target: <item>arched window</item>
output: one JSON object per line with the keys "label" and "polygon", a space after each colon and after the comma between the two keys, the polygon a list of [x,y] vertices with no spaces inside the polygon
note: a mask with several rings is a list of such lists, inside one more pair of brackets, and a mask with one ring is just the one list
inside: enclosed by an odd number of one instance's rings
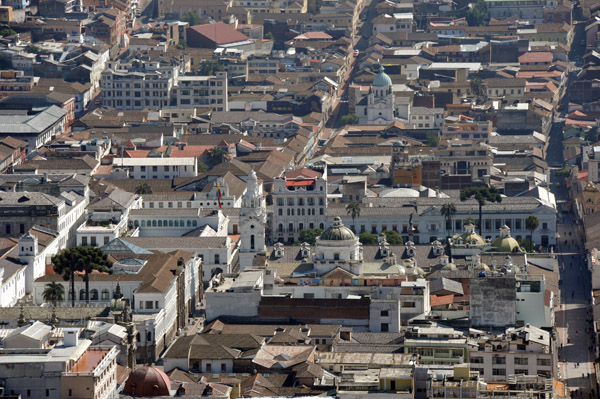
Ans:
{"label": "arched window", "polygon": [[338,253],[334,253],[334,260],[339,260],[340,258],[340,254]]}
{"label": "arched window", "polygon": [[137,227],[135,228],[139,227],[139,222],[140,221],[136,220],[134,222],[134,227]]}
{"label": "arched window", "polygon": [[110,298],[109,290],[107,289],[103,289],[101,295],[101,299],[104,301],[109,300]]}
{"label": "arched window", "polygon": [[319,227],[320,229],[324,229],[324,224],[322,223],[320,223]]}
{"label": "arched window", "polygon": [[157,225],[157,221],[156,220],[152,220],[152,227],[156,227]]}
{"label": "arched window", "polygon": [[144,220],[141,221],[141,226],[144,227],[146,226],[146,221]]}
{"label": "arched window", "polygon": [[69,290],[69,292],[68,296],[69,300],[76,299],[74,298],[75,296],[73,291]]}
{"label": "arched window", "polygon": [[139,332],[136,334],[136,340],[137,342],[141,342],[141,336]]}
{"label": "arched window", "polygon": [[86,296],[85,295],[85,291],[86,290],[82,289],[81,288],[79,296],[79,300],[85,300]]}
{"label": "arched window", "polygon": [[153,332],[149,331],[147,333],[147,341],[150,342],[152,341],[152,333]]}
{"label": "arched window", "polygon": [[173,227],[173,220],[169,220],[169,227]]}
{"label": "arched window", "polygon": [[185,226],[184,220],[180,220],[179,223],[180,226],[183,227]]}
{"label": "arched window", "polygon": [[283,232],[283,224],[280,223],[278,226],[278,230],[279,232]]}
{"label": "arched window", "polygon": [[179,222],[180,221],[176,220],[174,222],[174,227],[179,227]]}
{"label": "arched window", "polygon": [[255,237],[256,236],[252,235],[250,237],[250,246],[251,248],[249,249],[254,250],[255,248]]}
{"label": "arched window", "polygon": [[168,221],[167,220],[163,220],[163,226],[166,227],[168,226]]}
{"label": "arched window", "polygon": [[162,227],[162,220],[158,220],[158,227]]}
{"label": "arched window", "polygon": [[187,220],[187,227],[191,227],[191,220]]}
{"label": "arched window", "polygon": [[197,226],[197,220],[193,220],[192,222],[192,226],[195,227]]}
{"label": "arched window", "polygon": [[98,290],[96,289],[92,289],[90,292],[90,299],[93,300],[98,300]]}

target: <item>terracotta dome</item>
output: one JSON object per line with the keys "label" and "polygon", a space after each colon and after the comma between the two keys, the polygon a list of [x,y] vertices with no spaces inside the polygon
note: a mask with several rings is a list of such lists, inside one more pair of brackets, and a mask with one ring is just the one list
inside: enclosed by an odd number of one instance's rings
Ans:
{"label": "terracotta dome", "polygon": [[170,379],[162,370],[149,366],[144,366],[135,370],[128,378],[123,391],[124,393],[142,397],[149,396],[147,397],[157,396],[170,395]]}

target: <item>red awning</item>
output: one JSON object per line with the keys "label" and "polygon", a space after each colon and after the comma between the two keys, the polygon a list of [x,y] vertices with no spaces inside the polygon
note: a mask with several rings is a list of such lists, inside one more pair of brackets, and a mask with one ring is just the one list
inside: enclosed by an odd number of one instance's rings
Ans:
{"label": "red awning", "polygon": [[286,186],[309,186],[314,184],[316,182],[313,180],[287,180],[286,182]]}

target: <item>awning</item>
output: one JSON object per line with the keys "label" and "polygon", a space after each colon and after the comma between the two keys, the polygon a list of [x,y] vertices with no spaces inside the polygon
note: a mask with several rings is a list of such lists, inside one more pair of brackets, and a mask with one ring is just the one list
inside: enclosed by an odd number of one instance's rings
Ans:
{"label": "awning", "polygon": [[314,184],[316,182],[313,180],[287,180],[286,182],[286,186],[290,187],[291,186],[309,186]]}

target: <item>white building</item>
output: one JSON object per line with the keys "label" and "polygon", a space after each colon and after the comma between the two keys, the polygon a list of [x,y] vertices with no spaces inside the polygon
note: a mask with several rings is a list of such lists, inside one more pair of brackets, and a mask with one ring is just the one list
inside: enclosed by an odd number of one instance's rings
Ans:
{"label": "white building", "polygon": [[360,100],[356,105],[356,110],[360,124],[372,124],[385,125],[395,120],[394,111],[394,96],[392,90],[393,83],[390,77],[384,71],[383,65],[373,80],[369,94]]}
{"label": "white building", "polygon": [[410,128],[414,129],[433,130],[440,130],[444,123],[444,110],[440,108],[412,107],[411,107],[410,111],[409,120],[409,124]]}
{"label": "white building", "polygon": [[[113,274],[93,274],[89,275],[90,299],[91,304],[101,303],[106,306],[110,305],[112,299],[122,297],[128,299],[132,306],[134,323],[138,332],[137,343],[137,361],[155,361],[158,356],[170,343],[178,329],[183,327],[190,312],[194,310],[199,299],[201,259],[193,253],[179,250],[167,254],[159,251],[150,251],[120,240],[116,240],[101,248],[118,260],[112,266]],[[49,281],[63,284],[68,302],[74,295],[76,303],[85,303],[85,284],[83,279],[76,279],[74,293],[70,291],[70,282],[65,282],[60,275],[47,275],[36,280],[34,284],[33,300],[36,305],[44,304],[43,292]]]}
{"label": "white building", "polygon": [[160,108],[169,106],[172,94],[172,89],[179,75],[179,66],[165,64],[161,65],[160,61],[144,61],[136,60],[132,62],[113,61],[107,63],[106,68],[102,73],[102,101],[104,106],[120,109],[135,109]]}
{"label": "white building", "polygon": [[222,210],[217,210],[193,208],[159,209],[146,208],[132,210],[130,214],[130,223],[135,229],[139,229],[138,237],[179,237],[192,233],[196,236],[227,236],[229,229],[229,218],[223,214]]}
{"label": "white building", "polygon": [[191,106],[198,107],[210,107],[217,111],[229,111],[228,100],[228,87],[227,72],[216,72],[215,76],[180,76],[176,81],[173,90],[177,107],[184,107]]}
{"label": "white building", "polygon": [[273,218],[272,223],[273,229],[271,238],[273,242],[292,242],[297,240],[300,231],[306,229],[325,228],[324,218],[327,213],[327,175],[305,168],[288,172],[280,178],[274,179],[272,195],[273,199]]}
{"label": "white building", "polygon": [[[3,387],[6,394],[19,395],[24,398],[46,398],[57,399],[73,397],[92,397],[100,399],[115,399],[119,397],[117,389],[117,371],[116,358],[119,351],[113,346],[107,347],[103,346],[93,347],[90,340],[78,338],[79,328],[65,329],[65,337],[62,343],[50,348],[45,345],[36,347],[30,346],[10,350],[0,356],[0,383]],[[37,322],[32,325],[24,326],[13,333],[15,337],[21,336],[34,338],[26,341],[34,342],[37,334],[44,334],[47,326],[42,323]]]}
{"label": "white building", "polygon": [[113,158],[113,170],[119,174],[118,179],[125,172],[129,178],[136,179],[171,179],[177,177],[195,177],[198,173],[198,160],[194,157],[148,157],[144,158]]}
{"label": "white building", "polygon": [[478,371],[485,381],[506,381],[509,375],[521,374],[533,376],[542,376],[550,379],[553,375],[553,366],[554,362],[550,334],[546,331],[526,324],[524,327],[507,329],[505,334],[499,336],[483,337],[479,338],[477,347],[469,349],[469,358],[471,365],[471,370]]}
{"label": "white building", "polygon": [[142,201],[140,196],[118,189],[112,191],[94,199],[87,207],[88,219],[86,223],[80,226],[77,230],[77,245],[86,246],[98,246],[105,245],[109,242],[125,233],[128,229],[129,212],[133,209],[140,209]]}
{"label": "white building", "polygon": [[258,183],[256,174],[253,169],[249,175],[247,181],[248,185],[247,190],[242,199],[242,207],[240,211],[240,231],[241,235],[240,244],[240,270],[253,265],[255,256],[266,252],[266,203],[263,191],[263,185]]}

